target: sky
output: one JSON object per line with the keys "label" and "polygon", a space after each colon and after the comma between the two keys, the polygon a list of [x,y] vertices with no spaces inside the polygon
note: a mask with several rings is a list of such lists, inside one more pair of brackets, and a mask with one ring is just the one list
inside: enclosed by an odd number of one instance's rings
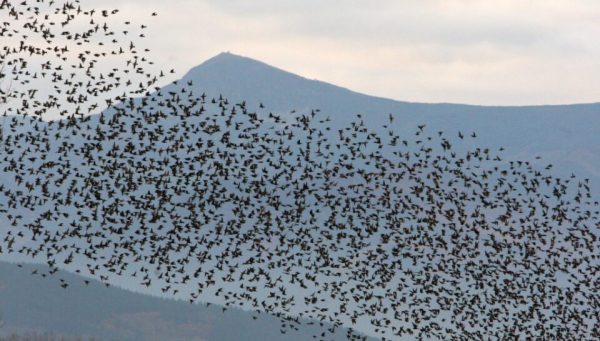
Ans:
{"label": "sky", "polygon": [[[382,1],[352,0],[252,0],[82,0],[83,4],[120,9],[122,15],[149,26],[146,44],[153,51],[151,56],[157,63],[175,68],[179,76],[214,55],[226,51],[256,59],[308,78],[321,80],[369,94],[401,100],[423,102],[445,102],[494,105],[562,104],[600,101],[600,0],[446,0]],[[159,16],[150,18],[149,13],[157,11]]]}

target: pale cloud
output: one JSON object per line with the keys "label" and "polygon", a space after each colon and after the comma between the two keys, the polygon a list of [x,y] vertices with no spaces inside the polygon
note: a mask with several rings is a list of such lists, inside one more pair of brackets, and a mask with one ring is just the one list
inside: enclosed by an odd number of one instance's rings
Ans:
{"label": "pale cloud", "polygon": [[[310,78],[316,78],[366,93],[404,100],[431,102],[458,102],[480,104],[534,104],[588,102],[600,101],[600,43],[600,2],[593,0],[506,0],[499,1],[441,0],[400,1],[266,0],[249,1],[241,0],[172,0],[168,1],[146,0],[88,0],[92,4],[120,8],[125,16],[133,16],[151,24],[146,44],[152,47],[156,63],[172,65],[181,73],[220,52],[227,51],[255,58]],[[160,15],[148,21],[147,12],[158,11]]]}

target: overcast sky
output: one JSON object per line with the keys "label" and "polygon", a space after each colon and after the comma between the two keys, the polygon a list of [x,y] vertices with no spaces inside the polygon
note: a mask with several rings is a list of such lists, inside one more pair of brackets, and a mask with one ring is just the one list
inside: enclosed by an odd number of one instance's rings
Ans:
{"label": "overcast sky", "polygon": [[[314,78],[369,94],[410,101],[508,105],[600,102],[600,0],[416,0],[412,1],[304,0],[299,1],[283,0],[82,0],[112,8],[120,8],[124,14],[151,25],[146,43],[153,51],[154,61],[175,67],[179,75],[222,51],[248,56],[309,78]],[[160,16],[150,18],[148,13],[157,11]]]}

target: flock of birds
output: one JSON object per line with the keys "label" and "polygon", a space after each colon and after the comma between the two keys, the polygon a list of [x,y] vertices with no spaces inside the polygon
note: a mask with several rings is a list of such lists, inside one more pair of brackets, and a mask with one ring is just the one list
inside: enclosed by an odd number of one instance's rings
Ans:
{"label": "flock of birds", "polygon": [[146,25],[136,25],[129,20],[114,25],[113,21],[118,18],[119,10],[100,10],[83,8],[79,0],[0,0],[0,38],[2,42],[0,53],[0,105],[5,106],[3,115],[25,115],[37,118],[80,118],[129,97],[147,95],[165,74],[151,71],[155,63],[148,58],[149,49],[138,47],[139,40],[145,38]]}
{"label": "flock of birds", "polygon": [[[245,102],[233,103],[222,96],[213,98],[190,90],[193,83],[176,83],[167,90],[144,91],[142,98],[122,97],[96,116],[70,115],[65,119],[46,122],[35,116],[11,115],[3,117],[1,137],[0,221],[3,225],[0,253],[15,253],[49,263],[51,275],[59,267],[76,267],[76,271],[109,284],[116,277],[137,279],[141,286],[160,287],[164,294],[187,298],[193,303],[217,296],[224,304],[281,316],[283,332],[306,320],[349,327],[349,339],[365,338],[355,328],[388,340],[406,337],[421,339],[600,339],[599,205],[590,192],[588,179],[554,177],[549,167],[537,170],[529,161],[504,160],[497,151],[482,147],[466,149],[457,146],[475,144],[475,133],[429,132],[425,124],[417,127],[411,136],[397,134],[399,123],[391,113],[382,134],[370,128],[360,114],[348,127],[333,126],[324,112],[272,113],[264,106],[249,108]],[[87,91],[88,86],[62,83],[59,79],[55,86]],[[314,336],[326,340],[326,333]]]}

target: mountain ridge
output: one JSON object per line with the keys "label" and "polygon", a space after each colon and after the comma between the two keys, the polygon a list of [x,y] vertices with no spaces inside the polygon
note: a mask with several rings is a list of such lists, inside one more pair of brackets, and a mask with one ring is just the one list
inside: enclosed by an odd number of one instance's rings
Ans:
{"label": "mountain ridge", "polygon": [[237,54],[228,51],[219,53],[187,71],[181,78],[184,79],[196,79],[216,69],[220,71],[227,69],[238,71],[245,68],[244,73],[257,72],[255,71],[274,73],[276,72],[284,74],[282,76],[299,80],[311,82],[315,85],[319,84],[328,86],[336,89],[343,90],[356,95],[366,96],[372,98],[406,104],[429,105],[450,105],[463,107],[486,108],[537,108],[583,106],[593,106],[600,105],[600,101],[594,102],[554,104],[514,105],[509,104],[505,105],[485,105],[465,103],[449,102],[444,101],[438,102],[423,102],[397,99],[370,94],[363,93],[346,87],[334,84],[324,80],[308,78],[290,71],[280,68],[250,57]]}
{"label": "mountain ridge", "polygon": [[[595,148],[600,142],[600,103],[523,106],[485,106],[465,104],[408,102],[368,95],[318,80],[311,80],[251,58],[226,52],[217,55],[192,69],[181,78],[181,82],[192,82],[192,89],[196,95],[204,93],[210,97],[224,96],[234,103],[245,102],[248,110],[265,111],[289,114],[293,111],[303,113],[318,109],[324,117],[329,116],[335,129],[348,126],[360,113],[368,117],[367,124],[376,129],[387,123],[388,114],[394,114],[398,123],[394,129],[406,134],[412,134],[418,125],[426,124],[429,129],[446,132],[452,135],[458,132],[477,132],[479,139],[478,144],[482,147],[496,148],[503,147],[507,158],[518,157],[530,160],[543,166],[551,162],[563,177],[574,172],[583,177],[590,177],[594,186],[600,187],[600,156],[589,159],[588,155],[597,155]],[[172,84],[162,89],[176,89]],[[266,109],[259,110],[262,104]]]}
{"label": "mountain ridge", "polygon": [[[241,78],[244,73],[236,72],[236,66],[228,68],[218,62],[219,58],[209,63],[210,69],[202,67],[189,75],[194,84],[194,93],[197,97],[202,91],[209,91],[211,97],[222,93],[230,99],[229,106],[235,108],[236,95],[256,105],[264,101],[267,107],[257,115],[267,116],[274,104],[290,95],[290,103],[280,102],[281,110],[292,110],[297,103],[305,103],[299,111],[316,109],[325,104],[322,115],[331,116],[332,132],[347,126],[347,121],[356,119],[355,114],[368,110],[364,116],[366,124],[378,130],[379,136],[388,133],[382,126],[388,123],[389,112],[394,114],[396,124],[391,129],[408,134],[414,134],[417,124],[426,124],[429,134],[439,130],[450,136],[460,131],[467,134],[477,131],[478,139],[465,141],[465,147],[492,148],[506,147],[509,161],[511,156],[518,155],[520,159],[535,162],[533,156],[545,153],[550,159],[558,162],[560,172],[570,175],[574,171],[585,171],[584,164],[590,164],[592,176],[600,169],[599,154],[591,152],[597,147],[600,125],[596,105],[563,106],[555,107],[530,107],[523,109],[476,107],[456,105],[405,103],[371,97],[326,84],[319,88],[311,87],[313,83],[303,78],[280,72],[275,67],[266,70],[283,80],[273,84],[264,72],[258,83],[251,75],[250,69],[243,65],[237,65],[249,75]],[[165,114],[159,126],[168,128],[183,123],[190,124],[202,118],[201,111],[190,116]],[[136,136],[124,129],[117,142],[122,144]],[[220,111],[219,103],[207,100],[206,104],[210,111],[216,113]],[[302,86],[289,88],[285,79],[300,82]],[[76,145],[89,141],[81,136],[72,140]],[[116,141],[104,140],[106,150]],[[78,164],[78,157],[73,156],[73,164]],[[230,60],[235,64],[238,59],[234,57]],[[259,66],[259,74],[265,66]],[[545,156],[541,162],[549,162]],[[152,122],[145,125],[152,128]],[[333,95],[324,90],[334,91]],[[128,122],[124,117],[123,126]],[[244,83],[240,88],[238,83]]]}

